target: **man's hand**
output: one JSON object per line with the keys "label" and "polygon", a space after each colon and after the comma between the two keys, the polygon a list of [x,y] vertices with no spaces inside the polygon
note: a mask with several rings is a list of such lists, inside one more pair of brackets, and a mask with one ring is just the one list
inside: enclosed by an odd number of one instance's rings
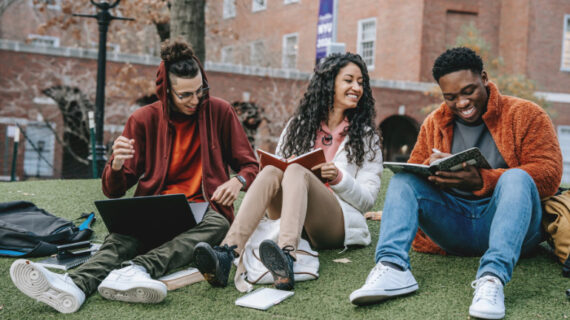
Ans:
{"label": "man's hand", "polygon": [[446,158],[450,156],[452,156],[452,154],[440,152],[435,152],[430,155],[429,162],[430,165],[435,161],[439,159]]}
{"label": "man's hand", "polygon": [[123,136],[119,136],[114,142],[112,147],[113,151],[113,155],[114,157],[112,162],[111,167],[115,172],[121,170],[124,164],[125,160],[133,158],[135,153],[134,146],[135,139],[129,139]]}
{"label": "man's hand", "polygon": [[319,170],[320,168],[320,176],[328,181],[332,181],[336,179],[338,175],[339,169],[335,166],[334,162],[325,162],[327,163],[322,163],[315,166],[310,169],[314,172]]}
{"label": "man's hand", "polygon": [[437,171],[434,176],[428,177],[428,180],[432,182],[438,186],[442,188],[457,188],[461,190],[468,191],[473,191],[481,189],[483,186],[483,181],[479,172],[477,168],[473,166],[469,166],[464,161],[463,166],[463,170],[454,172],[441,171]]}
{"label": "man's hand", "polygon": [[228,206],[232,205],[237,198],[240,190],[243,186],[241,182],[240,182],[235,176],[218,187],[213,194],[211,200],[223,206]]}

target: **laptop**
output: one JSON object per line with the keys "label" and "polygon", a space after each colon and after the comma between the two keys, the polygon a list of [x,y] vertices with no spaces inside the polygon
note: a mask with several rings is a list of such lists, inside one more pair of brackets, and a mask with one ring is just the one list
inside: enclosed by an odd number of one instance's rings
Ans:
{"label": "laptop", "polygon": [[96,206],[106,227],[110,233],[117,233],[132,236],[157,246],[171,240],[179,234],[188,230],[201,222],[208,207],[209,202],[197,203],[189,203],[184,194],[146,196],[94,201]]}

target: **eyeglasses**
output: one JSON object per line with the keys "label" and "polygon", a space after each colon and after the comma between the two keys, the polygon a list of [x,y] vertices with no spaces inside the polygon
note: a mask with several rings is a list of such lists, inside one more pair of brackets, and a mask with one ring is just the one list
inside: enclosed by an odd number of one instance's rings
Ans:
{"label": "eyeglasses", "polygon": [[207,87],[203,87],[198,89],[194,92],[183,92],[182,94],[178,94],[171,86],[172,91],[176,97],[180,100],[190,100],[195,96],[199,99],[210,89]]}

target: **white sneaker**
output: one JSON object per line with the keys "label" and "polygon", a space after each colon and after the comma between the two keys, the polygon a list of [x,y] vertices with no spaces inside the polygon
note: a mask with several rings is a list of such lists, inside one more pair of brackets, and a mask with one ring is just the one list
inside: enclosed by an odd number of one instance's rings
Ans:
{"label": "white sneaker", "polygon": [[359,289],[351,293],[350,298],[351,303],[358,305],[364,305],[379,302],[389,298],[410,293],[419,289],[418,285],[410,270],[400,271],[384,265],[379,261],[368,276],[364,285]]}
{"label": "white sneaker", "polygon": [[129,302],[146,303],[159,303],[167,296],[167,288],[165,284],[157,280],[153,280],[143,267],[135,265],[131,265],[120,269],[113,270],[102,282],[98,287],[98,291],[105,299],[114,300]]}
{"label": "white sneaker", "polygon": [[469,311],[470,316],[485,319],[502,319],[505,315],[503,285],[499,279],[493,276],[487,275],[472,282],[471,285],[475,290],[473,299]]}
{"label": "white sneaker", "polygon": [[21,292],[34,299],[48,305],[62,313],[72,313],[78,310],[85,300],[85,293],[69,278],[68,274],[59,274],[49,271],[42,266],[24,259],[19,259],[12,264],[10,270],[10,275],[12,280],[15,285]]}

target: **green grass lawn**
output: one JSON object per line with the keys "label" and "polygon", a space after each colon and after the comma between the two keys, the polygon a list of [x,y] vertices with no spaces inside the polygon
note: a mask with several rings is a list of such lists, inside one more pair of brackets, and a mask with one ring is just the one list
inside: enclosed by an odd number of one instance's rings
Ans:
{"label": "green grass lawn", "polygon": [[[361,286],[373,265],[373,255],[379,229],[379,222],[369,222],[373,244],[365,248],[353,248],[343,253],[338,250],[320,251],[320,279],[313,281],[296,283],[294,296],[265,312],[235,306],[233,301],[241,295],[230,282],[229,288],[211,288],[205,281],[170,292],[163,303],[156,305],[132,304],[105,300],[96,293],[87,299],[83,307],[75,314],[63,315],[43,304],[36,302],[20,293],[13,284],[9,276],[9,268],[14,259],[0,257],[0,319],[48,319],[52,318],[89,319],[263,319],[270,318],[285,319],[467,319],[473,290],[470,286],[478,266],[478,258],[446,257],[411,252],[411,259],[414,275],[419,283],[420,290],[408,297],[391,300],[378,305],[363,307],[355,307],[349,303],[348,297],[351,292]],[[520,260],[514,272],[513,280],[505,287],[507,319],[567,319],[570,315],[570,303],[565,297],[565,290],[570,288],[570,280],[561,276],[561,268],[546,250],[541,250],[534,256]],[[19,200],[30,201],[54,214],[71,219],[78,217],[80,213],[96,211],[92,201],[105,198],[101,191],[99,180],[78,180],[56,181],[45,181],[0,183],[0,202]],[[385,171],[382,191],[374,209],[381,209],[390,173]],[[97,239],[102,240],[107,232],[103,224],[99,220],[94,227]],[[332,262],[338,258],[347,258],[352,262],[345,264]]]}

